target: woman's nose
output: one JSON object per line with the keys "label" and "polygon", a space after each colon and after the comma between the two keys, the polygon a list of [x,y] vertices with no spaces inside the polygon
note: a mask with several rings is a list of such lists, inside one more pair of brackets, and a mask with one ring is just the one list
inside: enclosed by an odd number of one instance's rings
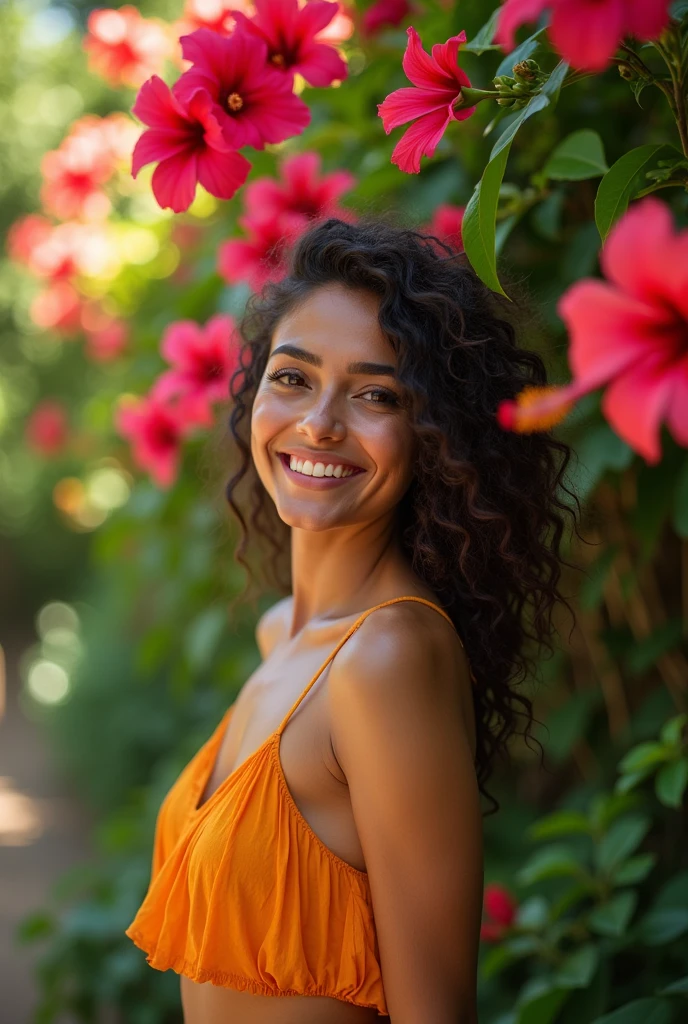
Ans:
{"label": "woman's nose", "polygon": [[297,430],[313,439],[332,438],[340,438],[344,436],[346,429],[336,397],[323,391],[314,401],[308,410],[303,413],[297,425]]}

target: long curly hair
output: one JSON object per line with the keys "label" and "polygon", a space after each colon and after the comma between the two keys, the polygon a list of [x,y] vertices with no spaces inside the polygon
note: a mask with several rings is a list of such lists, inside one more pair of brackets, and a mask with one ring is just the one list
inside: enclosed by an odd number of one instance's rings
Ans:
{"label": "long curly hair", "polygon": [[[352,224],[333,218],[307,229],[292,251],[287,275],[250,299],[239,328],[243,342],[238,365],[230,383],[231,409],[229,422],[237,468],[225,486],[225,496],[241,528],[233,558],[254,578],[248,555],[251,536],[259,539],[261,573],[281,593],[290,594],[289,527],[282,522],[253,465],[250,448],[250,413],[268,358],[272,334],[281,318],[318,287],[334,282],[380,296],[378,322],[397,355],[397,375],[409,396],[408,413],[417,441],[413,480],[398,508],[399,537],[414,572],[435,593],[462,638],[472,671],[477,734],[476,769],[479,789],[492,805],[489,814],[499,809],[499,802],[484,788],[498,754],[504,756],[520,715],[526,719],[523,735],[528,743],[534,718],[531,699],[517,689],[535,669],[542,645],[552,652],[553,610],[562,601],[576,621],[574,611],[558,589],[563,561],[560,554],[566,514],[577,520],[568,496],[581,513],[577,497],[563,482],[572,449],[546,432],[522,434],[502,430],[494,415],[500,400],[513,398],[525,386],[547,384],[545,366],[538,353],[517,348],[515,328],[506,311],[510,304],[482,283],[463,255],[432,236],[372,218]],[[238,497],[241,486],[249,488],[248,499]]]}

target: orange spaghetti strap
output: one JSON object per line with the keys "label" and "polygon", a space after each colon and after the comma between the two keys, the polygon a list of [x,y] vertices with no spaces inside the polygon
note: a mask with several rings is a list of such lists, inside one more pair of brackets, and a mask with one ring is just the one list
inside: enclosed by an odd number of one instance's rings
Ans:
{"label": "orange spaghetti strap", "polygon": [[[403,601],[412,600],[428,605],[440,613],[454,629],[454,625],[448,614],[435,603],[418,596],[409,595],[397,597],[386,601],[372,607],[363,612],[347,631],[331,653],[327,657],[290,709],[277,730],[277,735],[281,734],[291,716],[329,663],[333,659],[344,644],[370,613],[383,607]],[[459,636],[459,641],[463,647],[463,643]]]}

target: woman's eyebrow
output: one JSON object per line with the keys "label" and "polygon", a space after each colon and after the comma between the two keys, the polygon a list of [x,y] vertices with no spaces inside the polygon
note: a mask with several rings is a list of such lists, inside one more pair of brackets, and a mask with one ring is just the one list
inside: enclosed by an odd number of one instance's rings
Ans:
{"label": "woman's eyebrow", "polygon": [[[395,367],[389,364],[361,361],[354,361],[347,366],[347,373],[355,374],[396,376]],[[289,343],[284,343],[273,350],[269,358],[279,354],[287,355],[315,366],[322,367],[322,357]]]}

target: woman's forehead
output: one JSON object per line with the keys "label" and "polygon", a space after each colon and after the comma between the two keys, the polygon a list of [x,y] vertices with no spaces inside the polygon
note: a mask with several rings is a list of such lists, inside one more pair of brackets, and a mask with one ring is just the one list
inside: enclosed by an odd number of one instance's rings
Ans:
{"label": "woman's forehead", "polygon": [[360,352],[371,358],[373,353],[384,356],[389,363],[393,351],[378,322],[379,297],[368,291],[351,289],[335,284],[328,284],[315,289],[279,321],[273,332],[271,350],[286,342],[311,348],[320,355]]}

